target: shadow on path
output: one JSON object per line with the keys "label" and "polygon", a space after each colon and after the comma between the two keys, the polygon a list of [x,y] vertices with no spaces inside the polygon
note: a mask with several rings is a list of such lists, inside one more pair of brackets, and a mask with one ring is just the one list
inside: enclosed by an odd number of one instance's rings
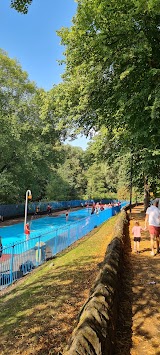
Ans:
{"label": "shadow on path", "polygon": [[119,295],[119,304],[118,319],[116,333],[116,346],[115,351],[113,355],[129,355],[132,344],[132,306],[133,296],[132,289],[133,277],[133,273],[130,255],[131,249],[131,245],[129,235],[129,225],[125,231],[128,236],[126,239],[126,243],[125,248],[123,252],[122,266],[121,271],[121,277],[120,281],[121,285]]}

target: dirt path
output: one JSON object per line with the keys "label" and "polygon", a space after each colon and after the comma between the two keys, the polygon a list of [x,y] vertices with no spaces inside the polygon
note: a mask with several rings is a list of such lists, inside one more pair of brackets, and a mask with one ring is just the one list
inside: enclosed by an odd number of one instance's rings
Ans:
{"label": "dirt path", "polygon": [[[142,240],[140,244],[141,253],[137,255],[133,254],[133,241],[131,242],[132,248],[132,252],[131,256],[133,268],[133,305],[132,309],[133,317],[133,324],[132,329],[133,333],[132,340],[132,349],[131,354],[147,355],[160,354],[160,266],[160,253],[153,257],[150,254],[150,247],[149,232],[142,232]],[[132,218],[130,224],[130,234],[136,218],[139,220],[141,226],[144,227],[144,221],[145,215],[141,208],[136,207],[132,212],[131,216]]]}
{"label": "dirt path", "polygon": [[141,206],[138,206],[132,210],[130,217],[130,227],[129,227],[131,242],[130,249],[128,251],[124,265],[124,278],[122,286],[123,290],[120,296],[121,301],[119,325],[117,334],[118,335],[116,355],[160,355],[160,269],[159,265],[160,261],[160,253],[153,257],[150,253],[150,246],[149,231],[142,232],[142,239],[140,245],[140,254],[135,254],[133,248],[133,237],[131,232],[134,225],[135,220],[139,220],[140,225],[144,228],[144,223],[145,215]]}

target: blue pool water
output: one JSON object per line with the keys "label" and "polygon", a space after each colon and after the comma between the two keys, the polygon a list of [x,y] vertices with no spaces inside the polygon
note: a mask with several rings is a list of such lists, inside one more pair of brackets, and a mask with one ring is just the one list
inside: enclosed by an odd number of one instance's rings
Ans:
{"label": "blue pool water", "polygon": [[[47,216],[31,220],[30,227],[31,232],[30,234],[30,238],[33,238],[43,234],[48,233],[61,227],[66,228],[64,227],[68,227],[68,224],[70,224],[74,222],[75,224],[83,218],[87,217],[91,213],[91,209],[85,208],[80,210],[69,212],[69,217],[67,222],[66,219],[65,214],[62,214],[56,217],[52,216]],[[26,236],[24,233],[24,223],[22,222],[10,226],[6,226],[0,227],[0,236],[2,237],[2,241],[3,247],[26,240]]]}

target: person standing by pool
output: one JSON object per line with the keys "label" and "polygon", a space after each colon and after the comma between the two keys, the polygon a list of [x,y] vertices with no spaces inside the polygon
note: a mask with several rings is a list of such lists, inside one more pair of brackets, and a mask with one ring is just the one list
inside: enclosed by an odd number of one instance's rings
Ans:
{"label": "person standing by pool", "polygon": [[96,207],[92,206],[91,215],[94,214],[95,210],[95,208]]}
{"label": "person standing by pool", "polygon": [[37,206],[36,207],[35,215],[38,215],[40,212],[40,208],[41,207]]}
{"label": "person standing by pool", "polygon": [[0,215],[0,221],[3,222],[4,220],[4,219],[3,215]]}
{"label": "person standing by pool", "polygon": [[30,239],[29,238],[30,232],[30,227],[29,223],[26,223],[25,228],[26,240]]}
{"label": "person standing by pool", "polygon": [[52,208],[49,203],[47,206],[47,213],[50,214],[52,213]]}
{"label": "person standing by pool", "polygon": [[0,238],[0,257],[1,259],[3,249],[2,240],[1,236]]}

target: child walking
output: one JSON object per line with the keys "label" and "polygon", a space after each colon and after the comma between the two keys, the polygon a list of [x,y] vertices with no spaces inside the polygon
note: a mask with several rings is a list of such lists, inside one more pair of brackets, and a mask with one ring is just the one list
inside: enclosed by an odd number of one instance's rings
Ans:
{"label": "child walking", "polygon": [[132,229],[132,233],[134,237],[134,251],[135,253],[139,253],[140,252],[139,248],[140,248],[141,235],[141,231],[145,230],[140,226],[139,225],[139,221],[135,221],[135,225]]}

